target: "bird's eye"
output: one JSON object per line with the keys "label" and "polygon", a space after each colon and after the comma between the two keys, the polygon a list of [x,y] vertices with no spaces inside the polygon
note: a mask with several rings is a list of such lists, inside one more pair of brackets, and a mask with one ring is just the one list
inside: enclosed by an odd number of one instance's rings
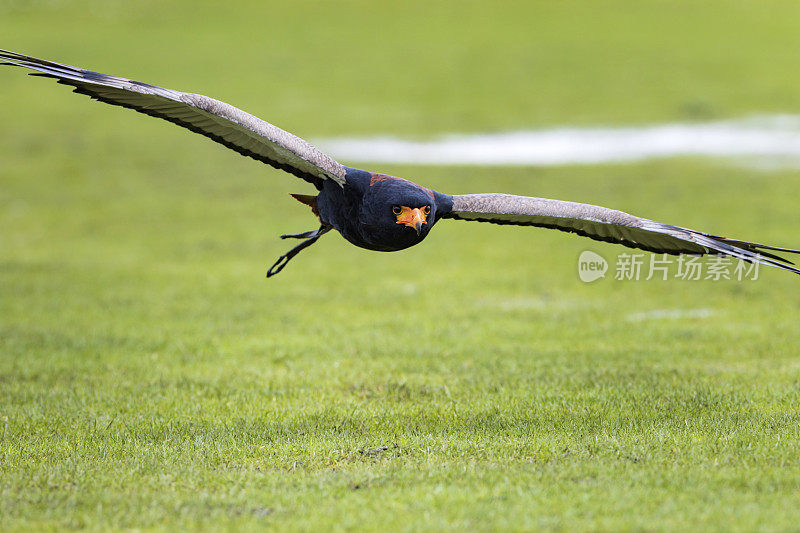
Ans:
{"label": "bird's eye", "polygon": [[427,207],[426,205],[423,209],[424,214],[426,215],[430,214],[430,209],[431,211],[429,204]]}
{"label": "bird's eye", "polygon": [[392,207],[392,210],[395,215],[399,215],[402,213],[402,209],[400,206],[396,205]]}

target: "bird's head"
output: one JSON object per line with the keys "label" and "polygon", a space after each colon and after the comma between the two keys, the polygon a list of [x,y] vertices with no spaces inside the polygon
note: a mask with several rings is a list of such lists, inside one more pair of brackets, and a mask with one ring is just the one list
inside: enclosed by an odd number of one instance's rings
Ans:
{"label": "bird's head", "polygon": [[373,175],[380,177],[373,180],[363,200],[359,216],[366,236],[371,240],[376,249],[395,250],[404,249],[420,242],[426,237],[436,220],[436,204],[434,194],[429,190],[406,180],[379,175]]}

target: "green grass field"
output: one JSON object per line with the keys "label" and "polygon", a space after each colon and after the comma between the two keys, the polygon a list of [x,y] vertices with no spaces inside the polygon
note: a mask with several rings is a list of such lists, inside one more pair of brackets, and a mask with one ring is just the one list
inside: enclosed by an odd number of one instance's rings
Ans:
{"label": "green grass field", "polygon": [[[268,281],[263,272],[288,247],[278,234],[313,229],[313,217],[286,193],[311,191],[311,186],[159,120],[88,101],[51,82],[2,66],[0,80],[0,530],[88,529],[498,530],[796,530],[800,521],[800,278],[764,268],[756,282],[579,282],[576,257],[587,248],[610,258],[624,249],[556,232],[443,221],[421,246],[389,255],[359,250],[332,233]],[[798,4],[782,1],[485,3],[261,2],[256,3],[0,0],[0,47],[221,98],[303,136],[477,132],[555,125],[632,124],[800,112]],[[687,227],[784,246],[800,246],[800,170],[755,170],[703,159],[668,159],[637,164],[547,168],[376,167],[450,193],[500,191],[597,203]],[[662,311],[688,313],[683,318],[648,319]]]}

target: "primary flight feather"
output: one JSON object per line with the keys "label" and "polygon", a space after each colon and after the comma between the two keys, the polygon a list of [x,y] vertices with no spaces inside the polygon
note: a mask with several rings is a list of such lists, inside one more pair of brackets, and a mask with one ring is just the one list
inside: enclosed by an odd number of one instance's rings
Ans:
{"label": "primary flight feather", "polygon": [[282,270],[288,261],[331,229],[336,229],[351,243],[370,250],[395,251],[419,244],[439,219],[451,219],[550,228],[657,253],[702,255],[719,254],[768,265],[800,274],[800,269],[774,252],[796,253],[800,251],[720,237],[627,214],[623,212],[588,204],[494,193],[486,194],[449,195],[426,188],[404,179],[343,166],[305,141],[271,124],[226,103],[201,95],[176,91],[11,52],[0,50],[0,63],[34,70],[32,74],[56,79],[58,83],[73,86],[75,91],[106,103],[129,108],[170,121],[209,138],[237,152],[288,172],[314,185],[318,195],[292,195],[311,207],[320,224],[320,229],[281,237],[304,239],[301,243],[279,258],[266,275],[271,276]]}

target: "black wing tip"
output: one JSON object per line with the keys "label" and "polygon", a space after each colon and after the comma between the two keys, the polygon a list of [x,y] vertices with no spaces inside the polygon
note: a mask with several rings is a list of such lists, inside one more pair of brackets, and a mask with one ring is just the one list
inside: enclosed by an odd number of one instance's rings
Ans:
{"label": "black wing tip", "polygon": [[708,254],[732,256],[751,263],[755,262],[796,273],[800,275],[800,271],[791,260],[771,252],[776,252],[800,254],[800,250],[773,246],[749,241],[738,240],[680,227],[663,225],[676,230],[688,232],[702,240],[696,243],[706,248]]}
{"label": "black wing tip", "polygon": [[[694,250],[688,248],[684,250],[665,250],[661,248],[648,246],[640,242],[612,237],[605,237],[579,229],[540,222],[525,222],[494,219],[490,216],[482,217],[463,217],[457,212],[449,212],[442,218],[490,223],[500,225],[532,226],[553,229],[573,233],[599,241],[617,244],[654,253],[664,253],[672,255],[717,255],[733,257],[751,263],[757,263],[788,271],[800,275],[800,268],[796,267],[791,260],[763,250],[769,250],[800,254],[800,250],[776,247],[744,241],[729,239],[665,224],[657,223],[662,229],[677,230],[690,235],[679,239],[692,244],[699,248]],[[687,237],[694,234],[694,239]]]}
{"label": "black wing tip", "polygon": [[21,59],[26,57],[22,55],[8,50],[2,49],[0,49],[0,57],[4,58],[5,59]]}
{"label": "black wing tip", "polygon": [[786,253],[791,253],[800,254],[800,250],[776,247],[747,241],[743,241],[710,235],[697,232],[700,235],[709,239],[715,244],[721,247],[709,247],[708,243],[702,244],[709,249],[709,253],[713,253],[733,256],[751,263],[755,262],[794,273],[800,275],[800,270],[793,261],[770,252],[764,250],[778,251]]}
{"label": "black wing tip", "polygon": [[795,265],[796,262],[771,252],[776,252],[796,254],[800,254],[800,250],[788,248],[778,247],[748,241],[744,241],[708,235],[705,235],[716,241],[732,247],[742,249],[755,254],[790,265]]}

